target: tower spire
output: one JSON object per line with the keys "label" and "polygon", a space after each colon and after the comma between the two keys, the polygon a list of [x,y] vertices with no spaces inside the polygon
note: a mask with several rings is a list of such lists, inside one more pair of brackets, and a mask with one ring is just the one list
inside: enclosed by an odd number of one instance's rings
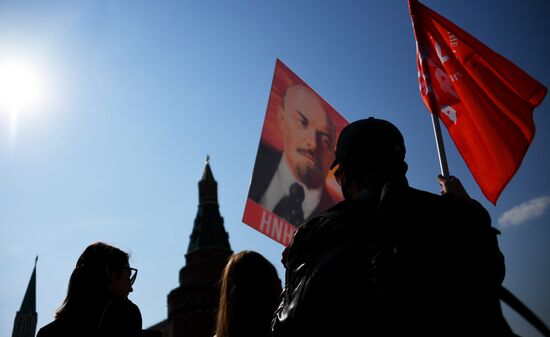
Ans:
{"label": "tower spire", "polygon": [[202,177],[198,184],[199,184],[199,205],[204,204],[211,203],[218,204],[217,189],[217,183],[212,173],[209,162],[211,157],[208,154],[206,157],[205,165]]}
{"label": "tower spire", "polygon": [[198,183],[199,195],[199,202],[198,209],[190,239],[188,249],[185,255],[186,263],[179,271],[179,286],[171,291],[168,296],[168,319],[164,322],[158,323],[174,337],[194,336],[199,337],[210,337],[215,328],[216,320],[216,314],[219,302],[219,281],[229,257],[232,253],[229,242],[228,235],[224,227],[224,221],[219,211],[217,192],[217,183],[212,173],[209,155],[205,161],[203,175]]}
{"label": "tower spire", "polygon": [[36,267],[38,259],[38,254],[35,258],[34,268],[25,294],[19,311],[26,313],[36,312]]}
{"label": "tower spire", "polygon": [[199,195],[199,202],[198,209],[193,228],[187,253],[190,253],[200,249],[209,248],[220,248],[230,250],[230,246],[227,232],[225,231],[223,218],[219,212],[217,189],[217,183],[213,176],[210,164],[210,156],[207,155],[204,170],[201,179],[198,183]]}
{"label": "tower spire", "polygon": [[37,267],[38,256],[36,256],[33,271],[24,296],[20,309],[16,314],[12,335],[12,337],[33,337],[35,336],[37,320],[36,305],[36,265]]}

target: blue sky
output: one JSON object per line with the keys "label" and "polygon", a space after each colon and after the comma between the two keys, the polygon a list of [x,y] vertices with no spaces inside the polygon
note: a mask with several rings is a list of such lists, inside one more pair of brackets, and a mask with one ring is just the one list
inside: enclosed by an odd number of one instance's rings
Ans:
{"label": "blue sky", "polygon": [[[39,255],[37,281],[38,327],[48,323],[63,299],[70,274],[79,254],[90,242],[106,241],[132,253],[131,264],[140,270],[131,298],[141,309],[145,327],[166,318],[166,295],[178,285],[178,271],[182,267],[198,203],[197,185],[208,153],[219,188],[220,209],[234,250],[253,249],[265,255],[283,273],[279,260],[282,246],[240,223],[268,98],[276,57],[281,59],[349,121],[373,115],[394,122],[405,134],[410,185],[437,193],[438,164],[430,117],[419,96],[413,34],[406,1],[283,1],[270,3],[257,1],[224,2],[220,1],[0,1],[0,63],[18,59],[42,77],[42,98],[19,111],[15,133],[6,107],[0,110],[0,312],[0,335],[9,336],[28,282],[35,255]],[[484,198],[444,129],[450,172],[461,178],[467,190],[489,210],[495,226],[501,230],[500,245],[506,258],[507,274],[504,284],[550,325],[550,210],[550,160],[550,106],[547,99],[534,112],[537,134],[518,172],[494,206]],[[550,3],[542,0],[512,1],[447,1],[425,0],[425,4],[450,19],[545,84],[550,86],[550,51],[548,47]],[[537,336],[533,329],[505,307],[511,325],[521,336]]]}

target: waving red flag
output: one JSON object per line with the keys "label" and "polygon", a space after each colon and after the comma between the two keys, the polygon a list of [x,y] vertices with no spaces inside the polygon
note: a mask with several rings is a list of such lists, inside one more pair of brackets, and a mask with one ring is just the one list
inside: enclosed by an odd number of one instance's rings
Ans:
{"label": "waving red flag", "polygon": [[408,0],[417,46],[417,55],[418,73],[421,96],[430,111],[440,117],[479,186],[486,197],[494,204],[506,185],[517,171],[534,136],[535,128],[532,116],[534,108],[541,103],[547,91],[545,87],[518,67],[442,16],[415,0]]}

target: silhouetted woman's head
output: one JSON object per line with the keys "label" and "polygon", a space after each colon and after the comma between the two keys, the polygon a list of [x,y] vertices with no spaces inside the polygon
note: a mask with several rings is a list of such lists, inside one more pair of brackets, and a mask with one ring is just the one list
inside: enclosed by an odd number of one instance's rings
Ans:
{"label": "silhouetted woman's head", "polygon": [[254,336],[258,337],[270,335],[270,326],[273,314],[278,305],[281,292],[281,282],[273,265],[260,254],[252,251],[242,251],[232,256],[225,267],[221,281],[221,290],[216,332],[216,337],[245,337]]}
{"label": "silhouetted woman's head", "polygon": [[83,315],[93,316],[100,315],[104,307],[109,300],[118,297],[127,297],[128,293],[133,290],[131,285],[135,277],[131,279],[131,269],[129,266],[129,255],[121,250],[117,248],[101,242],[97,242],[88,246],[81,255],[78,260],[76,266],[71,275],[65,300],[56,313],[56,319],[64,316]]}

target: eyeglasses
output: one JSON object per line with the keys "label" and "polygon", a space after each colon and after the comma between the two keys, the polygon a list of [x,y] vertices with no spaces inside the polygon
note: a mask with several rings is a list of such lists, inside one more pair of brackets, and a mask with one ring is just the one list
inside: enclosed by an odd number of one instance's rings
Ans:
{"label": "eyeglasses", "polygon": [[334,177],[335,177],[337,183],[341,186],[342,184],[343,175],[343,171],[341,165],[339,165],[339,166],[334,173]]}
{"label": "eyeglasses", "polygon": [[137,277],[138,269],[129,267],[123,267],[123,269],[127,269],[129,272],[130,285],[133,285]]}
{"label": "eyeglasses", "polygon": [[130,284],[133,285],[137,277],[138,269],[133,268],[129,268],[130,270]]}

